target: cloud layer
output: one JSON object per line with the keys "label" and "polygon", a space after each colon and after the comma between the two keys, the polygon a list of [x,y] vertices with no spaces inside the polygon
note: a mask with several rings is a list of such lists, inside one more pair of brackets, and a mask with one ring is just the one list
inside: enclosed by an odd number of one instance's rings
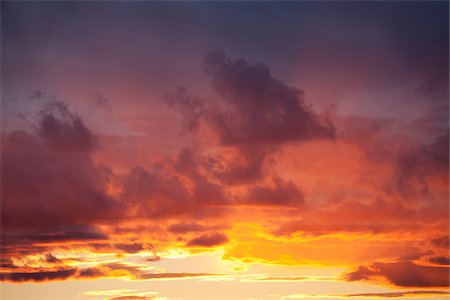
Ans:
{"label": "cloud layer", "polygon": [[[198,96],[183,87],[166,95],[165,102],[170,108],[168,113],[190,142],[176,144],[175,150],[165,155],[155,154],[151,144],[127,145],[149,159],[128,168],[118,167],[111,161],[98,159],[107,151],[123,153],[113,147],[108,150],[105,135],[88,126],[88,120],[63,100],[44,99],[41,92],[24,101],[43,104],[30,116],[21,115],[27,122],[27,128],[2,133],[1,176],[1,241],[2,259],[0,280],[11,282],[42,282],[54,280],[107,278],[115,277],[142,280],[202,277],[214,274],[206,272],[154,272],[148,270],[170,251],[197,253],[221,248],[225,259],[237,261],[301,265],[307,263],[347,265],[350,271],[342,277],[347,281],[366,281],[408,288],[448,287],[449,258],[448,253],[448,131],[437,131],[425,140],[402,118],[383,118],[339,115],[335,112],[321,113],[308,103],[305,92],[275,78],[267,65],[229,58],[223,51],[214,51],[204,58],[203,69],[212,82],[214,97]],[[128,258],[139,255],[146,255],[145,264],[133,265],[117,262],[102,262],[101,257],[117,256]],[[133,131],[126,137],[114,135],[115,145],[126,144],[129,137],[146,139]],[[162,134],[154,127],[150,134]]]}

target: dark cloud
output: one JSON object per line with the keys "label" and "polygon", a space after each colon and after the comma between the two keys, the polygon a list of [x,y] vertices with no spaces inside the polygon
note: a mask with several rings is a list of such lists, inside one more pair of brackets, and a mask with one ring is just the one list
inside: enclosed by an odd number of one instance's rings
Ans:
{"label": "dark cloud", "polygon": [[[83,241],[88,242],[84,245],[89,251],[115,253],[135,253],[145,250],[154,250],[152,245],[134,241],[108,242],[109,236],[97,229],[97,225],[113,222],[119,222],[129,217],[158,219],[176,216],[205,217],[218,214],[219,210],[215,205],[225,203],[222,187],[213,183],[197,170],[197,166],[191,164],[190,152],[181,152],[172,169],[170,163],[166,169],[157,164],[147,170],[139,166],[132,169],[130,173],[119,176],[113,173],[108,167],[96,165],[91,158],[94,137],[78,116],[70,111],[62,101],[50,101],[45,104],[41,112],[41,117],[35,127],[37,136],[21,130],[2,135],[1,172],[1,192],[2,252],[9,256],[30,254],[49,250],[46,244],[56,243],[60,244]],[[113,196],[108,193],[108,187],[113,183],[120,186],[120,191]]]}
{"label": "dark cloud", "polygon": [[202,231],[206,231],[209,229],[205,226],[197,223],[178,223],[170,226],[168,229],[171,232],[178,233],[197,232]]}
{"label": "dark cloud", "polygon": [[127,273],[126,277],[135,280],[145,280],[172,279],[185,278],[198,277],[202,277],[206,276],[217,275],[218,274],[202,273],[188,273],[184,272],[176,273],[151,273],[143,271],[142,266],[127,265],[122,263],[110,263],[108,264],[104,264],[94,267],[88,269],[80,270],[78,277],[79,276],[84,275],[84,277],[89,277],[93,278],[98,277],[114,277],[114,273],[119,270],[123,272],[120,273]]}
{"label": "dark cloud", "polygon": [[12,269],[7,272],[0,272],[0,281],[15,282],[37,282],[57,280],[64,280],[72,278],[77,279],[92,279],[101,278],[124,277],[134,280],[146,280],[175,279],[210,276],[218,274],[202,273],[186,273],[182,272],[178,273],[149,273],[143,269],[147,266],[129,265],[121,263],[110,263],[106,264],[101,264],[94,267],[84,268],[61,267],[57,269],[49,270],[41,270],[37,271],[33,268],[28,268],[26,272],[24,271],[18,272]]}
{"label": "dark cloud", "polygon": [[101,277],[106,277],[107,275],[107,273],[104,268],[92,267],[93,268],[88,268],[80,270],[78,273],[77,277],[83,279],[93,279]]}
{"label": "dark cloud", "polygon": [[184,278],[201,277],[217,275],[219,274],[201,273],[144,273],[139,276],[139,279],[143,280],[160,279],[175,279]]}
{"label": "dark cloud", "polygon": [[267,277],[258,278],[255,280],[262,281],[300,281],[309,280],[309,278],[308,277],[300,276],[271,276]]}
{"label": "dark cloud", "polygon": [[398,193],[403,199],[416,200],[421,200],[429,198],[433,196],[430,190],[426,179],[432,177],[437,177],[441,180],[448,182],[449,157],[449,132],[441,136],[437,137],[435,141],[429,144],[422,145],[412,150],[403,152],[398,155],[393,175],[386,184],[386,191],[389,193]]}
{"label": "dark cloud", "polygon": [[83,244],[85,245],[82,246],[92,252],[99,253],[104,253],[127,254],[131,254],[138,253],[142,251],[153,251],[155,250],[153,245],[149,243],[140,242],[136,241],[127,241],[126,239],[122,239],[121,242],[101,241]]}
{"label": "dark cloud", "polygon": [[[54,259],[53,263],[62,263],[50,253],[55,249],[66,249],[74,244],[84,249],[92,250],[90,245],[95,243],[108,241],[109,236],[101,232],[93,225],[66,225],[54,224],[52,228],[43,227],[29,228],[12,228],[8,226],[2,228],[1,237],[1,243],[0,250],[3,256],[10,258],[16,258],[25,257],[31,255],[35,256],[43,255],[47,258],[41,262],[50,263]],[[118,249],[109,251],[110,252],[120,252]],[[79,242],[85,242],[82,244]]]}
{"label": "dark cloud", "polygon": [[221,51],[216,51],[206,56],[204,63],[204,70],[212,77],[214,90],[220,95],[219,102],[215,104],[211,101],[190,95],[185,88],[180,89],[173,95],[166,97],[168,101],[183,117],[185,127],[189,130],[200,135],[206,130],[213,134],[214,138],[220,146],[233,148],[238,154],[236,158],[227,164],[215,165],[214,170],[215,177],[228,184],[240,184],[257,180],[262,177],[265,158],[286,143],[322,139],[335,139],[335,128],[331,121],[318,115],[312,110],[312,106],[305,103],[303,97],[303,92],[272,77],[268,67],[262,64],[251,65],[245,59],[231,60]]}
{"label": "dark cloud", "polygon": [[217,232],[218,233],[209,233],[201,235],[198,237],[191,240],[187,243],[187,246],[192,246],[209,247],[218,246],[224,244],[228,242],[228,238],[225,234]]}
{"label": "dark cloud", "polygon": [[248,183],[252,184],[264,177],[265,173],[265,158],[276,149],[276,145],[268,146],[261,148],[254,148],[250,146],[243,146],[239,147],[239,157],[231,162],[231,163],[222,170],[217,170],[214,176],[223,182],[223,183],[236,185]]}
{"label": "dark cloud", "polygon": [[183,117],[182,121],[182,125],[187,129],[192,132],[196,132],[200,129],[200,124],[205,113],[207,108],[207,100],[196,96],[189,93],[187,89],[183,87],[179,87],[173,94],[166,95],[165,99],[170,106]]}
{"label": "dark cloud", "polygon": [[147,300],[156,299],[156,297],[150,296],[137,296],[132,295],[128,296],[120,296],[106,299],[109,300]]}
{"label": "dark cloud", "polygon": [[40,136],[45,143],[54,148],[60,151],[69,152],[77,151],[84,152],[90,152],[97,146],[97,139],[89,129],[85,125],[80,117],[69,110],[69,109],[65,103],[60,101],[53,101],[47,103],[45,107],[41,112],[38,131]]}
{"label": "dark cloud", "polygon": [[[48,101],[40,112],[37,124],[33,125],[36,135],[22,131],[16,131],[2,135],[1,169],[2,174],[1,179],[1,252],[9,257],[20,256],[35,253],[44,253],[50,250],[47,244],[86,241],[100,241],[108,239],[108,235],[98,230],[96,224],[123,218],[125,213],[124,205],[106,193],[106,188],[114,175],[107,167],[96,165],[89,156],[96,145],[96,138],[77,115],[69,110],[62,101]],[[35,275],[44,278],[52,276],[52,272]],[[17,275],[25,278],[35,276],[27,274]],[[41,91],[32,97],[43,97]]]}
{"label": "dark cloud", "polygon": [[377,278],[384,278],[394,285],[404,287],[448,287],[450,278],[448,267],[442,267],[418,265],[412,262],[406,261],[400,262],[386,263],[376,262],[368,266],[359,266],[356,271],[346,274],[345,279],[349,281],[377,281]]}
{"label": "dark cloud", "polygon": [[28,99],[31,100],[41,100],[42,98],[45,94],[43,91],[39,90],[37,90],[33,91],[29,96]]}
{"label": "dark cloud", "polygon": [[250,188],[248,194],[245,198],[241,203],[253,205],[264,206],[292,206],[296,207],[301,206],[304,202],[304,198],[303,194],[297,186],[291,181],[285,181],[277,177],[273,179],[274,185],[273,187],[269,186],[260,186],[256,185]]}
{"label": "dark cloud", "polygon": [[437,170],[444,170],[448,169],[449,165],[449,133],[447,130],[447,133],[438,137],[433,143],[424,146],[421,150],[424,152],[423,155],[427,155],[431,165],[430,169]]}
{"label": "dark cloud", "polygon": [[145,245],[142,243],[136,242],[132,242],[134,243],[118,243],[114,245],[115,248],[123,251],[127,253],[137,253],[145,249]]}
{"label": "dark cloud", "polygon": [[[31,230],[26,230],[24,233],[11,235],[5,234],[2,235],[2,240],[6,242],[22,241],[27,243],[32,242],[44,242],[42,243],[51,242],[74,241],[104,240],[109,236],[105,234],[98,231],[94,228],[90,226],[61,226],[58,231],[46,230],[42,230],[42,229],[38,232]],[[78,231],[74,231],[74,229],[78,229]]]}
{"label": "dark cloud", "polygon": [[12,259],[9,257],[5,257],[4,254],[1,258],[0,256],[0,268],[4,270],[7,269],[16,269],[19,267],[14,264]]}
{"label": "dark cloud", "polygon": [[448,295],[449,293],[448,291],[430,290],[418,290],[416,291],[409,291],[397,292],[375,293],[371,293],[347,294],[343,296],[346,297],[366,297],[381,298],[379,297],[388,298],[406,297],[423,296],[429,296]]}
{"label": "dark cloud", "polygon": [[109,99],[104,95],[100,93],[96,92],[94,93],[93,94],[93,102],[95,106],[109,113],[112,113],[112,109],[111,108]]}
{"label": "dark cloud", "polygon": [[77,269],[73,268],[69,269],[64,269],[52,271],[46,271],[24,272],[4,273],[0,273],[0,281],[19,282],[25,282],[30,281],[39,282],[55,280],[64,280],[70,278],[76,274]]}
{"label": "dark cloud", "polygon": [[197,151],[187,148],[183,148],[180,152],[174,166],[175,170],[189,180],[192,186],[192,196],[197,203],[207,205],[222,205],[229,204],[227,200],[222,186],[210,180],[206,174],[201,173],[202,168],[210,171],[210,165],[216,162],[209,160],[209,157],[202,157]]}
{"label": "dark cloud", "polygon": [[447,257],[441,256],[437,256],[439,257],[433,257],[429,258],[429,261],[436,264],[443,265],[450,265],[450,259],[447,255]]}
{"label": "dark cloud", "polygon": [[[108,169],[96,166],[88,156],[82,153],[69,153],[57,151],[39,139],[25,132],[14,132],[5,136],[2,142],[1,165],[2,172],[1,183],[2,188],[1,193],[2,198],[1,211],[3,230],[26,228],[38,230],[40,228],[52,228],[77,224],[90,224],[94,221],[106,220],[118,216],[120,204],[105,193],[105,186],[110,181],[111,173]],[[60,233],[56,232],[55,238],[64,238]]]}
{"label": "dark cloud", "polygon": [[61,262],[59,259],[52,254],[51,253],[47,253],[45,257],[45,261],[49,263],[54,264]]}
{"label": "dark cloud", "polygon": [[145,259],[145,261],[152,262],[160,261],[161,259],[161,257],[156,255],[152,255],[154,256],[151,256]]}
{"label": "dark cloud", "polygon": [[135,210],[135,214],[139,216],[149,216],[155,218],[163,218],[169,216],[180,215],[192,212],[193,204],[190,191],[176,175],[159,170],[148,171],[141,167],[136,167],[124,178],[123,185],[123,197],[130,209]]}
{"label": "dark cloud", "polygon": [[192,221],[188,222],[182,222],[171,225],[168,229],[168,231],[175,233],[179,233],[184,234],[182,233],[199,232],[203,232],[207,231],[223,229],[229,226],[224,225],[214,225],[202,224],[195,222]]}
{"label": "dark cloud", "polygon": [[439,237],[431,239],[431,243],[435,246],[439,248],[447,249],[450,247],[450,243],[449,236],[443,236]]}
{"label": "dark cloud", "polygon": [[224,112],[218,112],[209,115],[211,124],[218,134],[222,144],[229,145],[280,143],[292,141],[307,140],[322,138],[334,138],[335,130],[331,122],[316,115],[309,106],[304,103],[303,92],[273,78],[268,67],[262,64],[251,65],[245,59],[231,60],[221,51],[216,51],[206,56],[204,67],[206,72],[212,76],[215,90],[221,95],[224,102],[231,106],[231,110]]}

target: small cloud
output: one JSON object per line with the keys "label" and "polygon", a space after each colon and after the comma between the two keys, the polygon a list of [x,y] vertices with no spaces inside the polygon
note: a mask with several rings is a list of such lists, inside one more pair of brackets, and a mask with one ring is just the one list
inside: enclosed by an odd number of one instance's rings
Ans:
{"label": "small cloud", "polygon": [[228,242],[228,238],[225,234],[221,233],[207,233],[209,234],[204,234],[198,237],[191,240],[187,243],[187,246],[196,247],[194,246],[206,247],[210,247],[222,245]]}

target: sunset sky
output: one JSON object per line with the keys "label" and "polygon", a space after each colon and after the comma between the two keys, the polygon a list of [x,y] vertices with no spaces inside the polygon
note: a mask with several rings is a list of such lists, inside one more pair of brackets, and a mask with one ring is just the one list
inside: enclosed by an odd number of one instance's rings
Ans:
{"label": "sunset sky", "polygon": [[81,2],[1,1],[1,194],[0,299],[61,299],[74,300],[217,299],[449,299],[449,1],[361,1],[217,2],[85,1]]}

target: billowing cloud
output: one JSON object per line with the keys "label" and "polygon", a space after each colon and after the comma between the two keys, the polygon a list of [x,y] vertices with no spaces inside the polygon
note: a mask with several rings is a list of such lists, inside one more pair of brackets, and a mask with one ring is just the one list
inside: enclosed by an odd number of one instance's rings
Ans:
{"label": "billowing cloud", "polygon": [[276,144],[291,141],[308,140],[320,138],[333,138],[335,129],[332,124],[328,121],[319,117],[304,103],[302,91],[287,85],[280,81],[273,78],[268,67],[262,64],[251,65],[245,59],[231,60],[220,50],[207,55],[204,64],[205,71],[212,76],[214,87],[225,103],[231,106],[230,112],[217,113],[209,116],[211,124],[220,137],[220,142],[225,145]]}
{"label": "billowing cloud", "polygon": [[226,183],[237,184],[252,181],[261,177],[263,173],[263,164],[266,157],[284,143],[323,139],[335,139],[335,128],[331,121],[316,114],[311,107],[304,102],[302,91],[288,85],[272,77],[269,68],[262,64],[251,65],[245,59],[231,60],[221,51],[216,51],[207,55],[204,61],[204,70],[212,77],[214,89],[220,96],[220,103],[212,105],[204,99],[191,95],[183,88],[167,98],[169,102],[184,118],[184,123],[187,129],[200,135],[204,131],[201,127],[206,126],[220,146],[235,148],[239,156],[228,165],[216,170],[216,177]]}
{"label": "billowing cloud", "polygon": [[[45,142],[26,132],[14,132],[3,137],[2,162],[2,218],[3,230],[7,231],[12,228],[35,229],[69,225],[79,223],[97,221],[110,219],[117,215],[120,210],[120,204],[112,199],[105,191],[105,187],[110,180],[111,173],[108,169],[96,166],[87,154],[74,152],[67,153],[48,147]],[[58,139],[50,143],[62,143],[66,145],[72,145],[68,137],[62,139]]]}

